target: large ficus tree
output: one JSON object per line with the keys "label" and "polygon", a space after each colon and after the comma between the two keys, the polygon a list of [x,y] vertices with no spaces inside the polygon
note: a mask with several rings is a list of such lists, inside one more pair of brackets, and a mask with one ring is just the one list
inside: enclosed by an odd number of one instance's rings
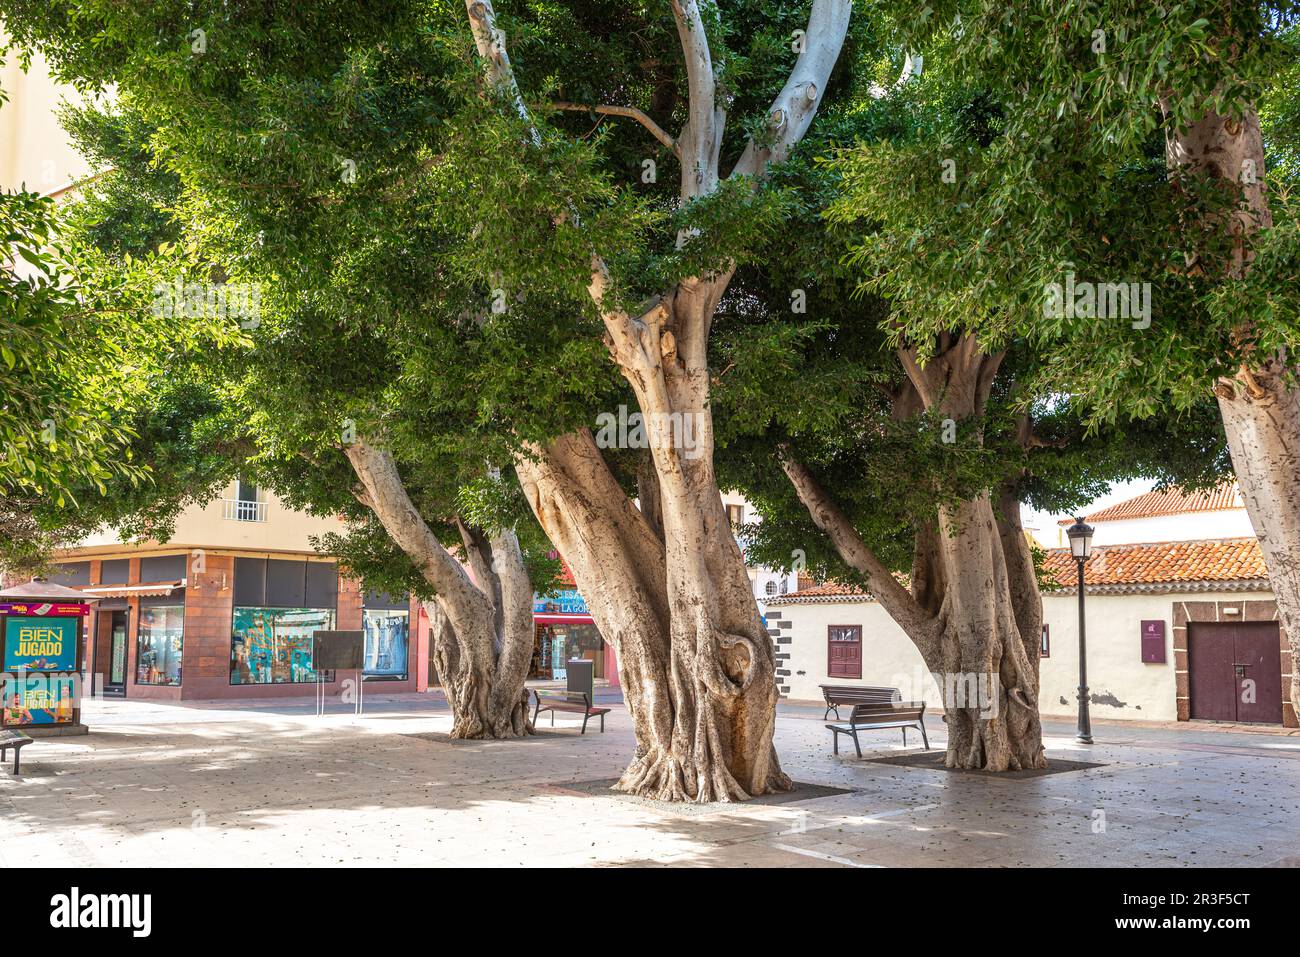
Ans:
{"label": "large ficus tree", "polygon": [[[1153,427],[1124,419],[1104,431],[1088,433],[1086,406],[1065,393],[1040,392],[1042,362],[1033,342],[985,312],[978,276],[951,278],[951,293],[965,297],[949,314],[950,329],[912,338],[901,331],[909,306],[908,292],[868,281],[898,259],[918,221],[936,215],[928,198],[898,187],[895,163],[938,130],[952,144],[977,148],[988,137],[980,96],[913,77],[889,96],[882,85],[827,118],[780,176],[801,214],[763,263],[741,268],[734,283],[745,294],[725,304],[717,323],[715,366],[725,369],[715,394],[722,407],[719,466],[728,484],[743,489],[764,520],[746,531],[751,558],[778,567],[801,562],[821,575],[857,584],[874,596],[910,638],[943,691],[949,765],[1000,772],[1044,765],[1037,678],[1042,614],[1036,557],[1021,521],[1021,502],[1058,513],[1102,495],[1110,481],[1141,476],[1192,484],[1217,481],[1229,465],[1210,399]],[[801,290],[805,312],[791,316],[789,290]],[[851,145],[826,160],[835,143]]]}
{"label": "large ficus tree", "polygon": [[[488,3],[287,4],[164,3],[128,9],[112,2],[5,7],[20,41],[41,45],[66,76],[115,83],[157,122],[156,145],[200,199],[190,220],[239,224],[225,240],[240,252],[231,275],[270,273],[309,307],[344,315],[351,329],[382,330],[424,366],[399,381],[470,393],[475,423],[510,451],[508,460],[484,450],[488,470],[514,469],[537,518],[570,564],[606,638],[616,643],[639,746],[621,787],[669,799],[735,799],[788,785],[772,747],[776,695],[772,652],[723,511],[713,471],[708,342],[712,317],[738,262],[757,257],[783,215],[780,195],[764,183],[838,86],[832,77],[849,25],[849,3],[817,1],[809,12],[762,3],[625,5],[517,3],[499,13]],[[626,393],[649,415],[650,451],[634,470],[585,427]],[[362,448],[381,452],[405,426],[360,404],[347,408]],[[422,340],[432,328],[457,332],[459,350]],[[357,460],[363,493],[379,488]]]}
{"label": "large ficus tree", "polygon": [[110,518],[123,518],[176,475],[166,452],[169,416],[192,399],[168,374],[195,352],[237,340],[239,331],[205,319],[169,321],[149,311],[152,284],[158,274],[144,262],[113,257],[82,238],[79,217],[34,192],[0,192],[0,572],[25,576],[45,570],[55,549],[69,546]]}
{"label": "large ficus tree", "polygon": [[[985,341],[1023,334],[1042,358],[1031,392],[1072,394],[1098,427],[1193,408],[1211,394],[1217,402],[1239,484],[1263,551],[1293,653],[1300,653],[1300,505],[1295,486],[1300,442],[1295,355],[1300,319],[1296,293],[1298,235],[1294,204],[1294,131],[1297,5],[1290,3],[958,3],[897,4],[900,41],[925,51],[930,89],[956,88],[978,94],[967,114],[986,130],[981,138],[956,138],[940,123],[898,149],[857,151],[843,157],[853,203],[888,220],[890,227],[858,246],[873,289],[894,299],[900,337],[919,342],[962,321]],[[969,327],[974,302],[984,317]],[[887,256],[902,244],[910,255]]]}
{"label": "large ficus tree", "polygon": [[[588,432],[572,433],[543,448],[525,448],[518,467],[535,514],[568,561],[605,634],[616,641],[638,737],[638,754],[619,784],[626,790],[671,800],[732,800],[789,787],[773,747],[776,695],[773,648],[758,612],[738,545],[730,533],[714,470],[709,329],[736,267],[726,220],[745,225],[734,211],[805,135],[823,99],[848,32],[851,4],[845,0],[814,0],[806,26],[795,37],[793,66],[750,130],[727,124],[735,100],[754,96],[729,74],[728,33],[741,27],[731,16],[761,14],[761,8],[678,0],[670,4],[679,52],[660,46],[653,70],[663,73],[663,59],[675,66],[664,78],[644,71],[635,87],[598,77],[588,79],[594,109],[629,108],[671,151],[679,166],[675,198],[696,220],[676,224],[676,256],[656,266],[663,278],[616,272],[609,259],[619,251],[590,244],[588,292],[600,318],[610,354],[644,414],[652,456],[643,472],[638,510],[619,489]],[[528,124],[534,121],[491,3],[469,0],[466,11],[493,95]],[[662,19],[647,11],[647,30]],[[679,125],[675,135],[663,131],[668,120]],[[577,215],[560,208],[557,219]]]}
{"label": "large ficus tree", "polygon": [[[516,420],[516,470],[535,515],[570,565],[604,635],[616,645],[639,748],[619,787],[668,800],[734,800],[788,786],[772,745],[776,696],[773,654],[721,503],[714,471],[708,346],[711,321],[736,266],[780,219],[779,205],[762,186],[767,172],[805,134],[824,95],[848,29],[849,4],[816,2],[807,21],[777,22],[739,51],[727,51],[736,22],[754,23],[763,6],[675,4],[660,12],[596,6],[556,11],[528,4],[507,22],[488,2],[466,4],[464,25],[474,40],[485,112],[473,116],[441,174],[460,180],[473,170],[476,190],[465,197],[463,230],[472,240],[466,254],[499,292],[524,299],[510,311],[564,302],[607,350],[645,419],[650,455],[640,460],[633,497],[603,444],[585,427],[546,439]],[[531,192],[557,175],[574,180],[560,160],[575,155],[589,163],[591,180],[608,190]],[[629,119],[576,155],[567,129],[590,135],[592,119],[566,117],[577,100],[593,116]],[[611,228],[610,210],[628,206],[630,196],[629,228]],[[727,114],[738,105],[752,127],[727,128]],[[657,165],[678,166],[676,178],[657,176]],[[520,157],[513,167],[499,162],[503,148]],[[760,82],[745,86],[746,67]]]}

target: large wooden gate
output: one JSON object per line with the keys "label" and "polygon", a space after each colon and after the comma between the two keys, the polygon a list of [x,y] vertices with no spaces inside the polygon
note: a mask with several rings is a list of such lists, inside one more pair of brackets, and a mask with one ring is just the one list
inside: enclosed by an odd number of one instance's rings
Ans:
{"label": "large wooden gate", "polygon": [[1283,723],[1279,629],[1277,622],[1194,622],[1189,625],[1189,680],[1190,714],[1191,718],[1258,723]]}

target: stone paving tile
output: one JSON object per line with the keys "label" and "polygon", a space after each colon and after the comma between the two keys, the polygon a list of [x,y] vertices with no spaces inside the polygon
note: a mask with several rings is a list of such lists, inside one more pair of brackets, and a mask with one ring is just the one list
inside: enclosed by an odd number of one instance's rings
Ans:
{"label": "stone paving tile", "polygon": [[[1093,748],[1074,746],[1068,726],[1048,725],[1049,757],[1101,761],[1104,767],[1018,781],[832,757],[819,716],[781,709],[776,740],[785,770],[796,779],[851,791],[775,807],[727,805],[687,814],[576,790],[573,784],[618,777],[634,747],[629,718],[615,699],[605,734],[577,735],[578,722],[558,721],[556,740],[455,745],[408,736],[446,733],[451,722],[443,704],[423,696],[394,697],[369,714],[316,716],[297,702],[228,711],[125,701],[90,703],[90,737],[43,741],[28,750],[22,779],[0,774],[0,864],[254,867],[272,865],[712,866],[891,867],[914,865],[1298,866],[1300,858],[1300,743],[1282,736],[1106,725]],[[900,743],[883,735],[866,757],[901,751]],[[943,726],[935,721],[930,741],[942,747]],[[1105,832],[1093,833],[1098,810],[1105,814]]]}

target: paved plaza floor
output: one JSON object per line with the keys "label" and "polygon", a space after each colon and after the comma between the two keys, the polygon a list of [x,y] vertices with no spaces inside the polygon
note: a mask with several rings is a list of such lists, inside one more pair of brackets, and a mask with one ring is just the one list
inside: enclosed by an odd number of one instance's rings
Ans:
{"label": "paved plaza floor", "polygon": [[[599,693],[613,708],[604,733],[577,734],[578,721],[563,715],[537,739],[483,743],[447,742],[450,717],[438,695],[368,696],[362,718],[337,703],[326,717],[315,717],[313,701],[172,704],[106,699],[86,703],[89,736],[39,740],[25,750],[21,778],[0,771],[0,866],[502,865],[509,866],[629,865],[858,867],[943,866],[1300,866],[1300,735],[1224,732],[1198,725],[1139,727],[1099,722],[1092,748],[1077,747],[1067,724],[1047,725],[1048,758],[1099,763],[1098,767],[1018,780],[873,762],[903,747],[896,731],[866,735],[872,751],[833,757],[819,707],[783,703],[775,734],[783,765],[794,780],[820,786],[782,803],[679,809],[613,796],[591,783],[618,777],[634,747],[631,723],[614,690]],[[928,722],[931,745],[943,746],[943,724]]]}

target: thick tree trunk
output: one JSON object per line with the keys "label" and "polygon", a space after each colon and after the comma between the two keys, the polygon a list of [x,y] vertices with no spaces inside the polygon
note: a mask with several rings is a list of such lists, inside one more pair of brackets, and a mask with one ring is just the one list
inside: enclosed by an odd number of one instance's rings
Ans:
{"label": "thick tree trunk", "polygon": [[452,738],[509,738],[533,733],[525,682],[533,645],[532,589],[514,532],[503,530],[489,537],[459,521],[463,543],[477,583],[439,541],[410,500],[392,456],[360,439],[344,449],[364,489],[357,497],[371,509],[395,543],[409,556],[436,592],[436,600],[425,605],[430,621],[434,660],[453,716]]}
{"label": "thick tree trunk", "polygon": [[[1018,503],[1010,492],[1001,492],[996,507],[988,493],[953,508],[941,508],[935,522],[922,524],[917,531],[910,591],[898,583],[807,469],[785,453],[781,462],[803,504],[846,562],[866,578],[875,597],[913,641],[943,693],[948,733],[946,765],[954,767],[999,771],[1046,767],[1038,708],[1038,665],[1042,612],[1032,560],[1020,523]],[[981,352],[972,336],[943,337],[940,352],[922,369],[913,350],[899,351],[909,382],[897,396],[901,417],[925,407],[960,420],[981,416],[1001,358]]]}
{"label": "thick tree trunk", "polygon": [[[999,771],[1046,767],[1037,708],[1037,635],[1024,635],[1019,624],[998,520],[987,495],[941,514],[940,560],[945,567],[949,585],[940,619],[941,673],[948,733],[947,766]],[[1028,648],[1036,649],[1031,660]]]}
{"label": "thick tree trunk", "polygon": [[[1263,355],[1246,353],[1235,376],[1218,380],[1215,390],[1241,494],[1258,539],[1292,653],[1291,701],[1300,708],[1300,492],[1295,484],[1300,471],[1300,392],[1288,378],[1287,371],[1296,372],[1294,360],[1285,354]],[[1226,233],[1233,239],[1227,261],[1190,261],[1189,271],[1236,280],[1247,276],[1253,259],[1252,238],[1273,225],[1265,177],[1265,159],[1259,117],[1252,107],[1238,117],[1207,110],[1195,124],[1171,132],[1167,139],[1167,165],[1178,175],[1208,178],[1237,201],[1231,213],[1215,215],[1199,226],[1208,234]],[[1245,323],[1236,335],[1239,342],[1249,343],[1252,331]]]}
{"label": "thick tree trunk", "polygon": [[[626,512],[631,505],[605,468],[588,436],[567,436],[517,467],[538,519],[565,556],[607,637],[617,642],[626,678],[641,683],[629,698],[638,731],[638,753],[618,787],[669,800],[736,800],[789,787],[772,745],[777,697],[773,646],[760,618],[738,546],[731,533],[714,474],[707,351],[710,323],[733,270],[682,280],[643,316],[628,315],[605,298],[609,279],[600,251],[594,250],[589,291],[602,316],[612,357],[635,393],[649,433],[653,466],[643,477],[659,491],[653,498],[654,524]],[[805,43],[782,90],[772,104],[762,142],[750,141],[732,173],[758,182],[772,162],[784,159],[810,126],[847,33],[851,0],[813,0]],[[717,190],[726,113],[710,48],[710,17],[717,13],[693,0],[673,0],[672,8],[683,53],[689,95],[687,123],[673,145],[681,166],[681,201],[707,196]],[[522,117],[528,117],[490,0],[467,0],[467,11],[488,80]],[[635,566],[652,551],[657,555],[644,569]],[[682,234],[681,242],[697,241],[695,234]],[[655,616],[634,622],[626,615]]]}
{"label": "thick tree trunk", "polygon": [[[525,493],[541,524],[566,559],[604,637],[614,643],[620,662],[621,680],[637,733],[638,751],[618,784],[619,789],[664,800],[727,801],[789,787],[772,745],[776,699],[773,646],[762,624],[715,485],[716,510],[702,509],[695,498],[665,508],[665,535],[676,544],[671,554],[649,519],[623,493],[587,431],[562,437],[544,449],[535,449],[516,464]],[[733,552],[716,565],[708,561],[719,537]],[[694,511],[697,530],[684,532],[681,513]],[[744,629],[743,638],[734,638],[728,628]],[[691,567],[670,573],[671,564]]]}
{"label": "thick tree trunk", "polygon": [[1269,365],[1246,378],[1221,383],[1216,391],[1232,458],[1242,496],[1260,544],[1291,653],[1291,703],[1300,710],[1300,393],[1285,384],[1281,362]]}

